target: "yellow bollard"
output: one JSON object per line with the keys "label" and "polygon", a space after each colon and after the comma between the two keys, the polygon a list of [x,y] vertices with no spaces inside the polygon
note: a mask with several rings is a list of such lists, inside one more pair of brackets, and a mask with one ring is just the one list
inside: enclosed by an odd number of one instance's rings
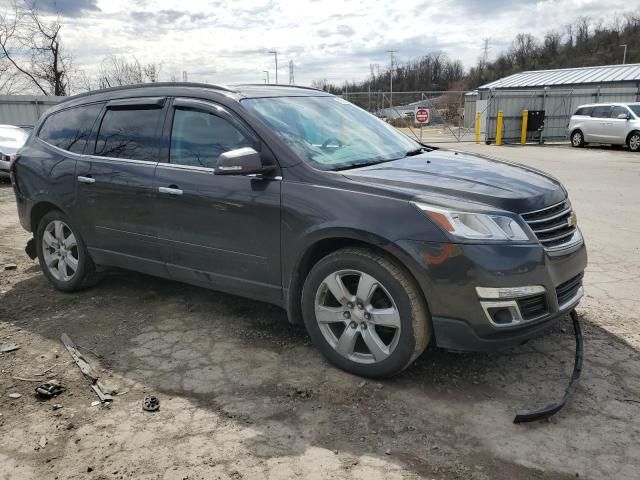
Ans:
{"label": "yellow bollard", "polygon": [[527,136],[528,114],[528,110],[524,109],[522,113],[523,118],[522,119],[521,140],[521,144],[524,145],[526,144]]}
{"label": "yellow bollard", "polygon": [[475,127],[475,138],[476,144],[480,144],[481,126],[481,112],[477,112],[476,114]]}
{"label": "yellow bollard", "polygon": [[503,122],[503,111],[498,111],[497,121],[496,142],[495,141],[496,146],[501,146],[502,144]]}

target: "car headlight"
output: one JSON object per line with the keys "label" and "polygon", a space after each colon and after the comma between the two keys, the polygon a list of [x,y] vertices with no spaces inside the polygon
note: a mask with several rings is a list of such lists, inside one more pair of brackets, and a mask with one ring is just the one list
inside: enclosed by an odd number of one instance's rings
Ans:
{"label": "car headlight", "polygon": [[452,236],[463,239],[474,240],[507,241],[526,241],[530,238],[515,218],[503,215],[476,213],[449,210],[433,206],[417,201],[410,202]]}

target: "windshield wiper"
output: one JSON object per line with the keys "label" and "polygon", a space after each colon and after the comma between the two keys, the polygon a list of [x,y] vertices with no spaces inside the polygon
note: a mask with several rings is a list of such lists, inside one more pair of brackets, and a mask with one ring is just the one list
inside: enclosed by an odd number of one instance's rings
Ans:
{"label": "windshield wiper", "polygon": [[351,169],[363,167],[370,166],[390,161],[392,160],[370,160],[364,161],[354,162],[337,166],[337,167],[330,169],[336,171]]}
{"label": "windshield wiper", "polygon": [[428,148],[424,147],[419,147],[419,148],[412,150],[406,152],[405,157],[408,157],[418,155],[425,152],[429,152],[430,151]]}

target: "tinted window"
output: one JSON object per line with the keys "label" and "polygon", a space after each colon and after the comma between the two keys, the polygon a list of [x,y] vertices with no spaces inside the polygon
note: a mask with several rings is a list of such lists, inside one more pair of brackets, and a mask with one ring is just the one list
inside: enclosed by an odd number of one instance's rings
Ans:
{"label": "tinted window", "polygon": [[46,142],[62,149],[77,153],[82,153],[95,121],[102,108],[102,104],[93,104],[64,110],[53,114],[46,119],[39,132],[39,137]]}
{"label": "tinted window", "polygon": [[637,117],[640,117],[640,105],[630,105],[628,106]]}
{"label": "tinted window", "polygon": [[598,106],[593,109],[591,117],[604,118],[610,118],[611,106]]}
{"label": "tinted window", "polygon": [[611,111],[611,118],[616,118],[621,114],[629,115],[629,114],[628,110],[624,107],[620,106],[614,106]]}
{"label": "tinted window", "polygon": [[220,154],[235,149],[251,146],[250,140],[239,130],[228,121],[220,117],[201,111],[177,109],[175,110],[172,128],[170,154],[170,162],[176,164],[214,168]]}
{"label": "tinted window", "polygon": [[150,161],[157,161],[158,156],[159,142],[157,135],[157,127],[162,114],[162,109],[158,108],[145,109],[111,109],[107,110],[102,120],[95,147],[95,154],[100,156]]}
{"label": "tinted window", "polygon": [[593,107],[581,107],[576,110],[575,115],[586,115],[586,116],[590,115]]}

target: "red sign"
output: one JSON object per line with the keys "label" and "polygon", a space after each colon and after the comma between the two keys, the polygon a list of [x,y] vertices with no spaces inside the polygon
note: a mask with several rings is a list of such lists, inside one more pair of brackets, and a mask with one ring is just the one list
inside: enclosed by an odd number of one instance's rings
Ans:
{"label": "red sign", "polygon": [[416,107],[415,112],[415,122],[418,124],[428,124],[430,120],[430,114],[429,109],[421,107]]}

